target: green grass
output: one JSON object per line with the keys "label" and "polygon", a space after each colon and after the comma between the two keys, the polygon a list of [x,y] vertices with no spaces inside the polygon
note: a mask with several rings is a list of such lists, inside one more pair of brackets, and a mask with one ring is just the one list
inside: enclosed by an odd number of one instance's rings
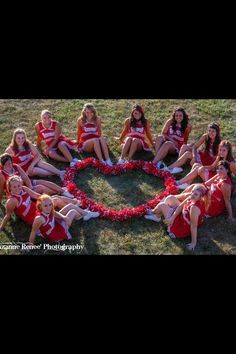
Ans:
{"label": "green grass", "polygon": [[[112,137],[119,136],[123,126],[124,119],[128,117],[131,107],[136,100],[102,100],[98,99],[88,100],[25,100],[0,100],[0,153],[4,152],[11,140],[13,130],[19,126],[25,128],[29,138],[35,142],[34,125],[39,118],[41,110],[48,109],[52,111],[63,126],[63,134],[70,138],[76,138],[76,120],[84,103],[90,101],[95,104],[100,115],[103,119],[103,134],[108,137],[112,160],[117,161],[120,151],[119,143]],[[184,248],[189,239],[173,241],[168,236],[164,225],[151,222],[142,218],[124,222],[112,222],[100,219],[90,221],[86,223],[80,221],[73,224],[71,231],[73,238],[73,242],[83,244],[85,254],[176,254],[189,254]],[[91,167],[76,176],[76,184],[92,199],[118,210],[124,207],[132,207],[141,204],[152,197],[163,189],[163,181],[142,172],[131,172],[121,176],[104,176]],[[204,133],[209,122],[214,121],[220,123],[223,137],[229,139],[236,144],[236,100],[145,100],[137,100],[144,106],[146,116],[151,122],[153,135],[159,134],[165,122],[175,107],[180,105],[184,107],[190,115],[193,128],[190,138],[192,142]],[[228,223],[224,214],[216,218],[207,221],[199,230],[199,240],[195,254],[236,254],[236,226]],[[6,242],[17,241],[24,242],[28,240],[30,228],[15,217],[0,236],[0,242]],[[135,158],[149,160],[153,158],[152,154],[141,153]],[[0,208],[0,218],[3,217],[5,200]],[[234,195],[233,202],[234,211],[236,206],[236,199]],[[51,162],[61,168],[66,165]],[[50,178],[55,182],[59,183],[58,178]],[[189,171],[188,166],[182,175]],[[5,251],[0,250],[0,254],[6,254]],[[91,155],[84,155],[79,157],[84,158]],[[38,250],[32,254],[41,254]],[[10,255],[17,251],[9,251]],[[59,254],[57,251],[52,254]]]}

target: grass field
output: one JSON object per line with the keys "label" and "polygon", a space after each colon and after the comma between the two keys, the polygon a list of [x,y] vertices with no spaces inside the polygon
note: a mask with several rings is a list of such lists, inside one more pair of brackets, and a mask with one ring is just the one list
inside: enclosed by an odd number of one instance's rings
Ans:
{"label": "grass field", "polygon": [[[88,100],[45,100],[16,99],[12,100],[0,100],[0,153],[3,153],[10,142],[13,130],[18,127],[26,129],[29,139],[35,142],[34,125],[39,118],[41,110],[48,109],[52,111],[57,119],[62,123],[64,136],[76,139],[76,117],[80,114],[83,104],[89,101],[95,104],[99,114],[103,119],[103,134],[108,137],[109,146],[112,160],[116,162],[119,157],[120,151],[119,142],[112,137],[119,136],[123,126],[124,119],[128,117],[134,100],[102,100],[98,99]],[[73,224],[71,231],[74,243],[79,243],[85,247],[83,253],[94,255],[119,255],[148,254],[157,255],[161,254],[170,255],[190,254],[184,248],[189,239],[172,241],[166,233],[166,229],[163,223],[157,224],[142,218],[124,222],[112,222],[100,219],[90,221],[86,223],[80,221]],[[209,122],[214,121],[220,123],[223,138],[229,139],[236,144],[236,100],[144,100],[137,101],[145,107],[145,115],[151,122],[153,135],[159,134],[164,123],[175,107],[180,105],[184,107],[190,115],[193,128],[189,141],[193,141],[204,133]],[[163,189],[163,181],[140,172],[131,172],[121,176],[104,176],[91,167],[76,176],[77,186],[93,199],[115,209],[136,206],[148,199],[152,199],[155,194]],[[207,220],[199,230],[199,242],[194,254],[236,254],[236,225],[227,223],[226,214],[210,220]],[[4,232],[0,233],[0,243],[15,241],[24,242],[28,240],[30,228],[17,219],[11,221]],[[152,160],[153,156],[151,153],[142,153],[134,157],[138,159]],[[0,219],[3,215],[5,200],[0,207]],[[233,201],[234,215],[236,207],[236,198],[234,194]],[[176,178],[186,174],[190,168],[186,166],[184,172]],[[65,165],[50,161],[62,169]],[[58,178],[51,178],[50,180],[60,183]],[[19,251],[9,251],[9,254],[15,254]],[[40,251],[33,251],[32,254],[40,254]],[[6,254],[6,251],[0,250],[0,254]],[[81,160],[90,155],[82,155]]]}

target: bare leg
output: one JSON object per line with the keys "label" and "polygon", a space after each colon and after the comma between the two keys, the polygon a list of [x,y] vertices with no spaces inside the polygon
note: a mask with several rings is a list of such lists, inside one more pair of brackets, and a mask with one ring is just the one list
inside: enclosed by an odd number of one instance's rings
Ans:
{"label": "bare leg", "polygon": [[86,215],[87,214],[86,211],[83,210],[77,206],[72,204],[68,204],[59,211],[62,215],[66,215],[70,210],[75,210],[80,216],[80,218]]}
{"label": "bare leg", "polygon": [[71,210],[67,213],[65,222],[66,222],[68,228],[70,228],[71,224],[72,224],[73,220],[77,220],[81,219],[81,215],[75,210]]}
{"label": "bare leg", "polygon": [[61,152],[65,158],[68,162],[72,162],[73,160],[73,159],[72,155],[71,155],[66,143],[65,142],[61,142],[58,144],[58,148]]}
{"label": "bare leg", "polygon": [[167,167],[170,169],[172,169],[176,167],[180,167],[184,165],[187,161],[192,159],[192,153],[190,152],[185,152],[183,155],[178,158],[178,160],[169,166]]}
{"label": "bare leg", "polygon": [[68,160],[63,156],[59,155],[56,151],[52,150],[49,151],[49,156],[50,158],[60,162],[68,162]]}
{"label": "bare leg", "polygon": [[134,154],[137,152],[142,150],[142,144],[140,140],[135,138],[134,138],[131,145],[128,156],[128,160],[131,160]]}
{"label": "bare leg", "polygon": [[34,176],[43,177],[47,177],[53,174],[51,173],[48,171],[47,171],[44,169],[38,167],[34,167],[32,173],[27,174],[31,177]]}
{"label": "bare leg", "polygon": [[168,141],[169,142],[165,142],[161,147],[154,159],[153,162],[155,164],[160,161],[164,159],[168,154],[169,153],[174,153],[176,151],[173,143]]}
{"label": "bare leg", "polygon": [[106,139],[103,137],[102,137],[100,139],[99,138],[100,144],[102,148],[102,150],[106,160],[110,160],[109,152],[108,149]]}
{"label": "bare leg", "polygon": [[191,184],[194,180],[195,179],[198,177],[198,169],[195,169],[193,170],[184,177],[178,181],[178,185],[185,184],[183,183],[187,183]]}
{"label": "bare leg", "polygon": [[56,175],[60,176],[60,175],[62,171],[61,171],[52,165],[46,162],[41,160],[37,165],[37,167],[39,167],[47,171],[51,172],[51,173],[47,175]]}
{"label": "bare leg", "polygon": [[87,142],[85,145],[84,150],[85,152],[90,153],[94,151],[96,154],[100,162],[101,161],[102,163],[103,159],[101,148],[101,146],[98,138],[96,138],[92,140]]}
{"label": "bare leg", "polygon": [[157,137],[156,139],[155,146],[155,150],[157,154],[159,150],[162,145],[165,141],[163,136],[161,135]]}
{"label": "bare leg", "polygon": [[176,206],[177,207],[181,202],[174,196],[168,196],[165,200],[165,202],[163,202],[159,203],[155,209],[153,210],[154,214],[156,214],[157,217],[162,217],[162,216],[166,219],[168,218],[170,209]]}
{"label": "bare leg", "polygon": [[128,153],[128,152],[130,149],[133,139],[130,136],[128,139],[127,137],[125,144],[123,145],[121,157],[122,161],[125,158]]}
{"label": "bare leg", "polygon": [[58,194],[64,193],[65,190],[61,187],[52,182],[44,180],[33,180],[35,181],[35,185],[38,186],[40,185],[41,186],[47,187],[49,189],[55,194],[56,193],[60,193]]}
{"label": "bare leg", "polygon": [[184,152],[191,152],[192,148],[186,144],[182,145],[182,146],[179,153],[179,157],[180,157],[186,153]]}

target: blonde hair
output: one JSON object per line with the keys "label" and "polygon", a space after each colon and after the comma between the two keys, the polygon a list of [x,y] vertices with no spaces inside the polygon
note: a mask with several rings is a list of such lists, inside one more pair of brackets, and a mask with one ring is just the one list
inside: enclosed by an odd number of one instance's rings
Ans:
{"label": "blonde hair", "polygon": [[48,195],[46,194],[44,194],[40,196],[37,200],[36,207],[39,212],[42,212],[42,202],[44,202],[46,200],[50,200],[52,203],[53,207],[51,213],[52,215],[54,212],[54,206],[52,198]]}
{"label": "blonde hair", "polygon": [[16,181],[21,183],[23,186],[23,181],[21,177],[19,176],[13,176],[9,178],[7,182],[7,189],[10,193],[11,191],[11,183]]}
{"label": "blonde hair", "polygon": [[41,113],[41,119],[45,116],[50,116],[51,118],[52,114],[49,110],[43,110]]}
{"label": "blonde hair", "polygon": [[200,192],[202,197],[206,195],[207,191],[206,187],[201,184],[196,184],[198,185],[194,186],[193,191],[197,190],[198,191]]}

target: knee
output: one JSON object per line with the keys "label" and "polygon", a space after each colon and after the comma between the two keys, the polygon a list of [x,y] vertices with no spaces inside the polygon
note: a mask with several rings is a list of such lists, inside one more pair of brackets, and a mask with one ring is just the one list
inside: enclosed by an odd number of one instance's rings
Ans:
{"label": "knee", "polygon": [[137,138],[133,138],[132,143],[137,145],[138,144],[140,140]]}
{"label": "knee", "polygon": [[51,150],[50,149],[48,155],[50,158],[54,158],[55,155],[53,151]]}
{"label": "knee", "polygon": [[198,168],[198,173],[199,175],[205,172],[205,167],[203,166]]}
{"label": "knee", "polygon": [[131,144],[133,140],[133,138],[129,137],[126,139],[126,144]]}
{"label": "knee", "polygon": [[60,143],[59,141],[58,148],[59,149],[64,148],[66,145],[66,143],[62,141]]}
{"label": "knee", "polygon": [[185,154],[186,158],[191,159],[192,159],[192,153],[189,151],[185,152]]}
{"label": "knee", "polygon": [[44,187],[40,185],[38,185],[35,187],[35,191],[40,194],[43,194],[44,192]]}
{"label": "knee", "polygon": [[162,145],[164,146],[169,149],[169,148],[173,147],[173,143],[169,141],[166,142]]}
{"label": "knee", "polygon": [[99,140],[101,142],[106,143],[107,139],[104,137],[100,137]]}

